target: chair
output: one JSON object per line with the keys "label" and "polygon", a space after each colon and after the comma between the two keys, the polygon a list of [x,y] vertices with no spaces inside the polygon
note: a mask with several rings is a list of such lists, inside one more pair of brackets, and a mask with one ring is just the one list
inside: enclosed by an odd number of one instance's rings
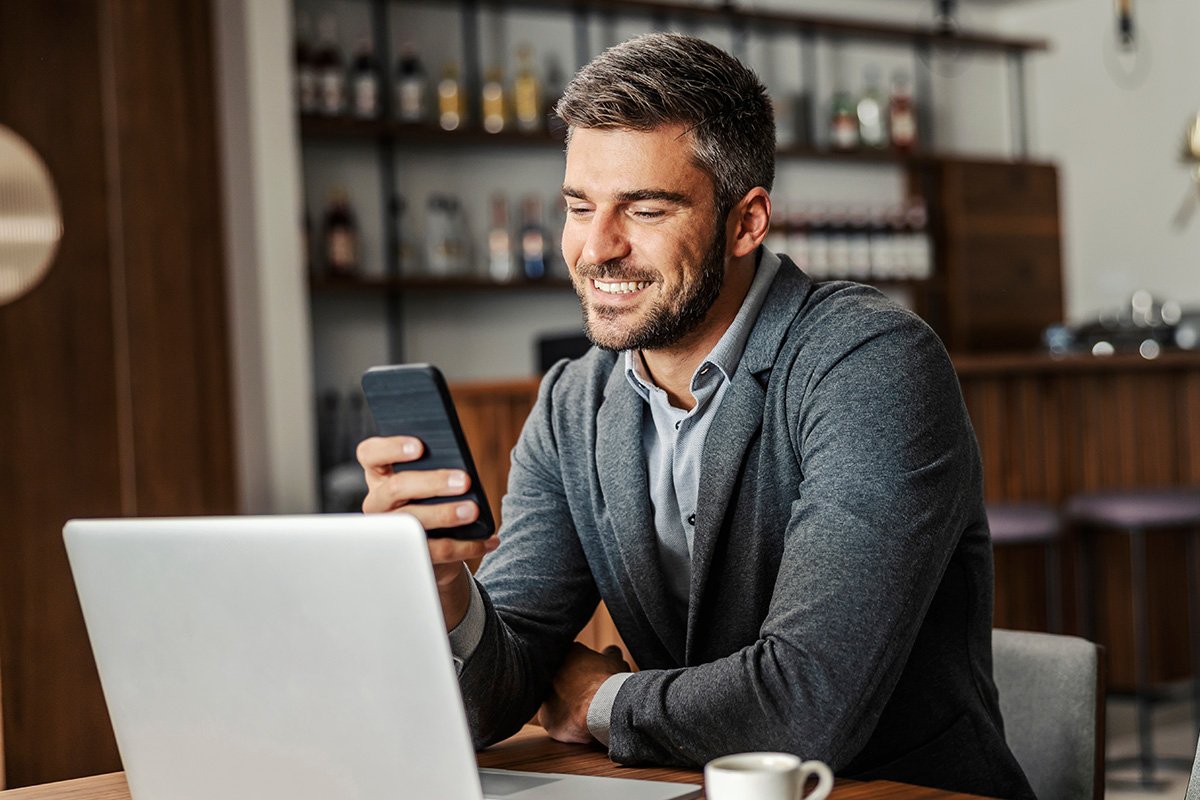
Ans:
{"label": "chair", "polygon": [[1043,560],[1047,630],[1056,633],[1062,631],[1062,601],[1060,583],[1059,543],[1062,535],[1062,526],[1059,512],[1049,505],[1038,503],[1006,503],[1002,504],[987,504],[986,511],[994,550],[1010,547],[1040,545],[1042,549]]}
{"label": "chair", "polygon": [[1191,774],[1186,793],[1185,800],[1200,800],[1200,743],[1198,743],[1197,753],[1193,763]]}
{"label": "chair", "polygon": [[[1200,723],[1200,588],[1196,577],[1197,535],[1200,530],[1200,488],[1164,488],[1097,492],[1077,495],[1068,500],[1067,514],[1081,533],[1104,530],[1120,533],[1128,538],[1131,570],[1130,601],[1134,643],[1135,696],[1138,710],[1139,754],[1129,759],[1113,760],[1111,767],[1128,761],[1139,768],[1139,785],[1151,788],[1162,784],[1154,778],[1157,767],[1189,769],[1191,765],[1186,758],[1155,756],[1152,734],[1152,705],[1159,699],[1151,684],[1151,622],[1148,599],[1150,577],[1147,565],[1147,537],[1151,534],[1183,535],[1186,548],[1187,606],[1192,674],[1191,683],[1194,721]],[[1096,602],[1093,594],[1099,586],[1094,573],[1092,546],[1086,541],[1081,549],[1081,588],[1083,596],[1085,635],[1095,637]]]}
{"label": "chair", "polygon": [[1101,647],[1081,638],[1051,634],[1003,630],[993,630],[993,670],[1008,743],[1038,798],[1045,800],[1102,798],[1104,793],[1104,740],[1105,698]]}

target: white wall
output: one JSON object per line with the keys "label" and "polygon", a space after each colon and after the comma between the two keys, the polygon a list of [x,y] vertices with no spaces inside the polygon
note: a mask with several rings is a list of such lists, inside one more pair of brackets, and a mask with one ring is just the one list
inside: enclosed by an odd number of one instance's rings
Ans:
{"label": "white wall", "polygon": [[233,350],[237,451],[243,511],[247,513],[303,513],[316,508],[316,483],[312,380],[307,288],[304,279],[298,223],[300,203],[298,153],[291,88],[290,0],[217,0],[213,5],[221,140],[224,169],[224,195],[231,339]]}
{"label": "white wall", "polygon": [[1126,302],[1133,289],[1146,288],[1162,299],[1173,299],[1192,306],[1200,305],[1200,211],[1182,228],[1172,222],[1184,199],[1197,192],[1179,156],[1186,120],[1200,110],[1200,4],[1186,0],[1134,3],[1139,37],[1149,59],[1144,77],[1131,89],[1118,84],[1106,64],[1113,37],[1113,4],[1094,0],[1043,0],[1003,10],[1000,20],[1004,28],[1047,35],[1053,41],[1053,52],[1033,62],[1030,80],[1036,152],[1060,164],[1068,315],[1078,320]]}

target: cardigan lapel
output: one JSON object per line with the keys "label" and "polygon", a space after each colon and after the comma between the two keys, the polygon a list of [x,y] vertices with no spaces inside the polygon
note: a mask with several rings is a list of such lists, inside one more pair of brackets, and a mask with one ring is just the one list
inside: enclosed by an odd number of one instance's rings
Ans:
{"label": "cardigan lapel", "polygon": [[627,382],[623,358],[618,358],[606,386],[605,397],[597,414],[596,463],[607,519],[618,545],[628,580],[622,582],[632,587],[643,612],[663,644],[678,664],[683,664],[684,646],[683,622],[675,611],[667,591],[667,583],[661,566],[653,524],[654,517],[649,494],[648,472],[642,437],[644,401]]}
{"label": "cardigan lapel", "polygon": [[742,468],[747,449],[761,428],[766,394],[764,387],[785,335],[811,289],[811,280],[787,258],[781,256],[781,265],[768,293],[731,383],[718,409],[704,445],[692,552],[686,644],[686,656],[690,664],[700,622],[699,615],[704,589],[711,570],[714,550],[725,525],[732,492]]}

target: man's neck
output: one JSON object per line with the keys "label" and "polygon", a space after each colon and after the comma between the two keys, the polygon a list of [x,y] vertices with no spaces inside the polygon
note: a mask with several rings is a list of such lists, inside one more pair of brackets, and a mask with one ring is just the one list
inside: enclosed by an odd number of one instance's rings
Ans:
{"label": "man's neck", "polygon": [[716,345],[734,320],[748,292],[754,277],[755,254],[731,262],[726,271],[725,281],[720,294],[697,329],[677,343],[665,348],[640,351],[643,366],[654,383],[665,392],[672,406],[690,410],[696,402],[691,390],[691,381],[696,369]]}

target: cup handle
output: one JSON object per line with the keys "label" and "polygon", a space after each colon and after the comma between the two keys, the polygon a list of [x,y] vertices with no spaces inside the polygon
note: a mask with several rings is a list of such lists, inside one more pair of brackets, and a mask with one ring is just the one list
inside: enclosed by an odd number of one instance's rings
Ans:
{"label": "cup handle", "polygon": [[801,792],[810,777],[816,776],[818,781],[816,788],[809,794],[800,796],[799,800],[825,800],[832,791],[834,781],[832,772],[826,764],[820,761],[813,760],[804,762],[800,766],[800,772],[801,778],[800,782]]}

